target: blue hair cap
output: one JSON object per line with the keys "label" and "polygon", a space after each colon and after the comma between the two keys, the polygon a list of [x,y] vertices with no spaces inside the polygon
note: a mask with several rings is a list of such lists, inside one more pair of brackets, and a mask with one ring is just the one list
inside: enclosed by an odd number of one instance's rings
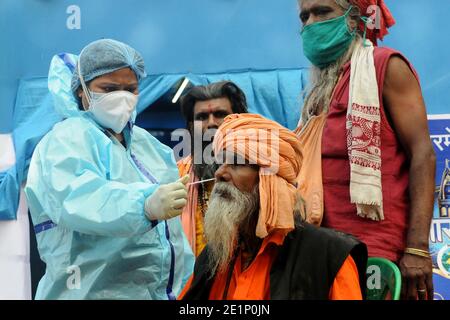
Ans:
{"label": "blue hair cap", "polygon": [[[138,81],[139,81],[146,76],[144,61],[140,53],[126,44],[112,39],[101,39],[88,44],[81,52],[78,61],[85,82],[87,83],[97,77],[128,67],[132,69],[135,73]],[[71,83],[71,89],[74,95],[81,84],[77,66],[74,71]]]}

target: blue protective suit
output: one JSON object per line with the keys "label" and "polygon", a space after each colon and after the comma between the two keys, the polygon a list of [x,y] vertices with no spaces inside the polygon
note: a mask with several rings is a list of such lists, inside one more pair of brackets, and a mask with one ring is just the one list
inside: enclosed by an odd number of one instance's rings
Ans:
{"label": "blue protective suit", "polygon": [[79,111],[70,90],[70,56],[54,56],[49,76],[49,88],[55,98],[55,106],[67,119],[59,123],[40,141],[32,157],[25,189],[35,229],[40,255],[46,266],[46,272],[39,284],[35,299],[174,299],[179,293],[192,272],[194,260],[190,247],[184,235],[179,218],[151,223],[144,215],[144,200],[162,184],[173,182],[178,179],[178,172],[172,151],[144,130],[129,123],[124,131],[126,148],[92,119],[89,113]]}

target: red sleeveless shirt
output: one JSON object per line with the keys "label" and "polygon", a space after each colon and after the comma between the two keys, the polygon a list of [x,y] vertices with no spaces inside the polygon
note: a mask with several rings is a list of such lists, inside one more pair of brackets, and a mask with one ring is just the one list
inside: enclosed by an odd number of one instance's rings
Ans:
{"label": "red sleeveless shirt", "polygon": [[[343,67],[343,75],[336,88],[332,99],[324,128],[322,139],[322,168],[324,195],[324,215],[322,225],[331,228],[352,234],[368,245],[369,256],[383,257],[397,262],[401,257],[406,244],[406,236],[409,212],[409,202],[408,184],[409,164],[406,154],[387,119],[383,104],[382,94],[385,74],[390,56],[398,55],[407,61],[400,53],[388,48],[380,48],[376,47],[374,51],[374,59],[379,92],[381,115],[381,151],[382,167],[381,165],[383,205],[385,219],[381,221],[375,221],[357,216],[356,206],[350,202],[350,166],[346,141],[346,116],[349,97],[350,73],[350,62]],[[410,66],[414,73],[414,69]]]}

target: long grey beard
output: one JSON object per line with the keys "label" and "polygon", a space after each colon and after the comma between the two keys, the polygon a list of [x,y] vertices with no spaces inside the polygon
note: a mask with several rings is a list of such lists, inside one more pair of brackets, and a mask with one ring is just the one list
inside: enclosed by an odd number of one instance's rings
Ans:
{"label": "long grey beard", "polygon": [[306,89],[305,93],[307,94],[302,111],[302,124],[304,125],[312,116],[317,115],[323,112],[327,112],[329,107],[334,89],[339,79],[343,66],[349,61],[356,46],[363,41],[358,34],[345,54],[334,63],[323,69],[313,66],[311,67],[310,76],[310,83]]}
{"label": "long grey beard", "polygon": [[242,192],[234,186],[224,182],[217,182],[214,187],[205,217],[204,224],[204,230],[209,252],[209,263],[208,268],[213,276],[217,271],[223,272],[230,263],[238,243],[239,231],[244,224],[249,223],[253,215],[259,208],[259,189],[257,185],[252,192]]}

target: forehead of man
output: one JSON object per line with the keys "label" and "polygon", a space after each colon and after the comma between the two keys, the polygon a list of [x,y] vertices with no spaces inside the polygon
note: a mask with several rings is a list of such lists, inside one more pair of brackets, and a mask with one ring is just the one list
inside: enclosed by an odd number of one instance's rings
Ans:
{"label": "forehead of man", "polygon": [[232,112],[232,108],[231,103],[229,99],[225,97],[221,97],[223,98],[218,98],[209,100],[201,101],[197,101],[194,106],[194,114],[201,113],[211,113],[219,111],[223,111],[229,114],[233,113]]}
{"label": "forehead of man", "polygon": [[298,0],[300,9],[303,11],[306,10],[311,10],[312,8],[321,7],[329,7],[335,9],[341,9],[339,5],[337,4],[336,0]]}
{"label": "forehead of man", "polygon": [[216,158],[217,160],[220,164],[235,165],[245,165],[256,164],[254,163],[250,163],[250,161],[243,156],[233,151],[227,150],[226,150],[219,152],[219,153]]}

